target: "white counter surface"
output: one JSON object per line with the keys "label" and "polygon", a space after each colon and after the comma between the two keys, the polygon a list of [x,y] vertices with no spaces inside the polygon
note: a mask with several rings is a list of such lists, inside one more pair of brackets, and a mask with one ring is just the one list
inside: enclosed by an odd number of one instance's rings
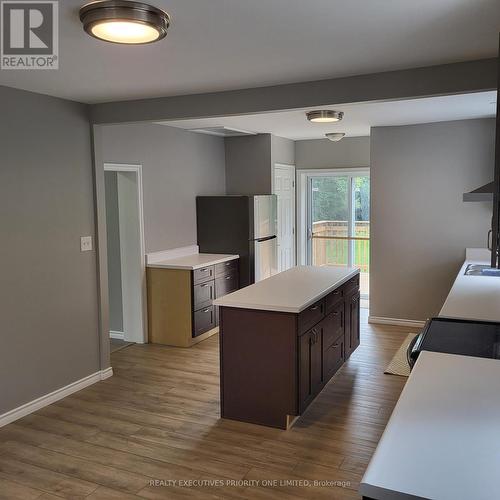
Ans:
{"label": "white counter surface", "polygon": [[179,269],[184,270],[193,270],[233,260],[238,259],[239,255],[212,254],[194,253],[196,254],[187,255],[146,264],[148,268],[154,268]]}
{"label": "white counter surface", "polygon": [[219,306],[296,313],[300,312],[359,273],[358,268],[333,267],[297,266],[216,300],[214,304]]}
{"label": "white counter surface", "polygon": [[496,360],[423,351],[420,355],[398,402],[361,483],[360,494],[379,500],[426,498],[436,500],[489,500],[499,497],[498,475],[500,468],[500,375],[500,361]]}
{"label": "white counter surface", "polygon": [[442,309],[439,316],[454,318],[500,322],[500,277],[482,276],[465,276],[465,270],[468,264],[484,264],[489,265],[489,251],[478,249],[468,249],[467,254],[467,258],[458,275]]}

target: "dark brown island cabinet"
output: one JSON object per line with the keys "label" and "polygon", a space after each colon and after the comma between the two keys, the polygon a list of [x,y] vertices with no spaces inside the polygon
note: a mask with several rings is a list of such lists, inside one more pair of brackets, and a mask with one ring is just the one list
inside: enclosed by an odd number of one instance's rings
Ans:
{"label": "dark brown island cabinet", "polygon": [[[293,275],[293,269],[269,279],[275,282],[269,291],[274,301],[269,307],[275,310],[256,309],[257,297],[266,295],[265,287],[245,296],[245,291],[260,284],[254,285],[228,296],[220,309],[221,382],[221,417],[285,429],[291,425],[297,416],[301,415],[360,344],[360,302],[359,271],[351,269],[345,270],[322,268],[313,268],[327,273],[319,281],[314,303],[307,305],[304,309],[284,307],[280,310],[280,301],[285,304],[293,289],[288,289],[295,283],[300,286],[300,273],[307,275],[306,269]],[[332,284],[324,294],[324,277],[332,274]],[[282,278],[284,289],[279,286],[280,276],[291,272],[290,279]],[[315,287],[306,287],[302,295],[307,297],[307,289]]]}

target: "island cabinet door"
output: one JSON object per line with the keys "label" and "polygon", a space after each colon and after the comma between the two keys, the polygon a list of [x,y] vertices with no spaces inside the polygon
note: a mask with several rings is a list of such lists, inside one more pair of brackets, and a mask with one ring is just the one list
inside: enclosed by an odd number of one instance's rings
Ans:
{"label": "island cabinet door", "polygon": [[345,359],[344,330],[345,322],[344,317],[345,313],[344,308],[344,303],[342,302],[334,306],[333,310],[321,323],[323,343],[323,380],[326,384],[342,365]]}
{"label": "island cabinet door", "polygon": [[323,386],[322,351],[322,332],[320,327],[316,327],[309,331],[299,337],[299,413],[302,413],[321,390]]}
{"label": "island cabinet door", "polygon": [[355,290],[346,297],[345,305],[346,311],[346,317],[345,340],[346,359],[350,356],[355,349],[359,346],[360,342],[360,294],[359,290]]}

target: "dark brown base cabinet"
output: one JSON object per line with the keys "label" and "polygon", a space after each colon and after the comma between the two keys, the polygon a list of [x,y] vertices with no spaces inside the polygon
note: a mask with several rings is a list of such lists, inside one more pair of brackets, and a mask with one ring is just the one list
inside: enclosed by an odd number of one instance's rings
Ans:
{"label": "dark brown base cabinet", "polygon": [[299,314],[221,307],[221,395],[222,417],[286,429],[296,415],[301,415],[332,377],[360,344],[359,274]]}

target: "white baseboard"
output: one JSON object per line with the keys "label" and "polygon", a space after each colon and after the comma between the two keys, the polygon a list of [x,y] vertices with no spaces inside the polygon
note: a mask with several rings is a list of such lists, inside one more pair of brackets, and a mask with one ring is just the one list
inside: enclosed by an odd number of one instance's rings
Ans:
{"label": "white baseboard", "polygon": [[379,317],[373,316],[369,316],[368,322],[372,324],[378,324],[387,325],[400,326],[412,328],[423,328],[427,322],[423,321],[412,320],[393,318]]}
{"label": "white baseboard", "polygon": [[108,368],[97,373],[100,373],[100,380],[102,381],[107,379],[113,376],[113,368],[111,367]]}
{"label": "white baseboard", "polygon": [[110,330],[109,334],[110,338],[120,340],[124,340],[124,332],[122,332]]}
{"label": "white baseboard", "polygon": [[113,370],[111,367],[104,370],[97,372],[50,393],[34,400],[10,411],[0,416],[0,428],[38,410],[85,388],[97,382],[107,379],[113,375]]}

